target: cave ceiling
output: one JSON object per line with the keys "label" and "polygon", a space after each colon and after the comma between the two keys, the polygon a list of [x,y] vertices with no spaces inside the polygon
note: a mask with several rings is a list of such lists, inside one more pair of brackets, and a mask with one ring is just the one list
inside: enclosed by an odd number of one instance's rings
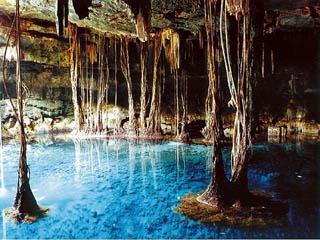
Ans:
{"label": "cave ceiling", "polygon": [[[124,0],[92,0],[89,17],[81,20],[75,12],[72,6],[72,1],[69,1],[69,6],[70,12],[69,17],[69,21],[74,23],[81,27],[93,29],[100,32],[104,32],[117,35],[125,35],[129,37],[136,37],[136,30],[134,20],[134,15],[129,5]],[[152,12],[151,23],[151,32],[155,32],[157,29],[170,28],[189,32],[195,34],[204,27],[202,0],[151,0],[151,7]],[[284,28],[289,28],[299,27],[304,28],[320,26],[319,15],[320,17],[320,7],[315,7],[315,11],[319,14],[317,19],[301,9],[307,6],[320,6],[319,0],[267,0],[263,2],[266,10],[274,10],[281,13],[277,15],[278,19],[277,22]],[[39,28],[41,28],[39,32],[46,32],[54,34],[55,28],[55,10],[56,0],[20,0],[22,16],[26,21],[32,20],[33,23],[37,23]],[[0,14],[3,19],[6,15],[12,18],[15,5],[15,0],[0,0]],[[38,30],[32,28],[32,24],[27,24],[28,31],[34,31]],[[42,22],[47,24],[40,24]]]}

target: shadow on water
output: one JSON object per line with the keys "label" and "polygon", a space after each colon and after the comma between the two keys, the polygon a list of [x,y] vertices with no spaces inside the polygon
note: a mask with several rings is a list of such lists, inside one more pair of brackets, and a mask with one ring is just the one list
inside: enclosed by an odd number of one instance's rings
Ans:
{"label": "shadow on water", "polygon": [[[271,192],[274,199],[287,203],[289,207],[288,224],[283,227],[272,227],[268,229],[242,229],[234,227],[210,226],[186,219],[174,212],[180,198],[189,193],[195,193],[205,189],[210,179],[211,147],[200,145],[189,145],[173,142],[158,142],[114,140],[91,140],[66,141],[57,140],[50,143],[30,144],[28,157],[31,171],[31,183],[39,204],[48,206],[51,210],[49,217],[30,225],[22,225],[18,226],[0,219],[2,235],[7,238],[258,238],[269,237],[273,238],[320,237],[319,226],[319,171],[320,151],[318,143],[259,144],[254,146],[254,157],[250,164],[249,179],[251,189]],[[16,168],[19,146],[6,144],[3,148],[4,152],[2,164],[5,174],[1,176],[6,184],[7,194],[0,197],[0,210],[11,206],[15,190]],[[230,154],[230,149],[224,149],[223,153],[226,159]]]}

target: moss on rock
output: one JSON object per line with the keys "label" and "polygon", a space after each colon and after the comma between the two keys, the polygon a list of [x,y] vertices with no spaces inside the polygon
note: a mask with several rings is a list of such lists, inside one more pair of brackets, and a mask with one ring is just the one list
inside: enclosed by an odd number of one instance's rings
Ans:
{"label": "moss on rock", "polygon": [[278,202],[273,201],[267,194],[259,192],[255,192],[246,206],[239,207],[235,205],[227,208],[221,208],[213,207],[207,204],[199,202],[197,198],[201,194],[189,194],[185,196],[180,200],[180,204],[175,208],[176,212],[181,214],[190,219],[198,221],[202,223],[217,225],[245,228],[255,227],[256,228],[264,228],[278,226],[283,226],[286,222],[286,215],[287,209],[285,205]]}

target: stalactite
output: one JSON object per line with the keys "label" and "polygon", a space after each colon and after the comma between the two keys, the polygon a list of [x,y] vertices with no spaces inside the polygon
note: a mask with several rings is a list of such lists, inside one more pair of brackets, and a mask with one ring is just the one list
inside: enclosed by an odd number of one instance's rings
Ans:
{"label": "stalactite", "polygon": [[167,29],[163,30],[161,35],[163,48],[164,48],[166,57],[170,65],[172,70],[174,70],[179,69],[180,65],[180,38],[179,34],[171,29]]}
{"label": "stalactite", "polygon": [[125,0],[126,3],[130,6],[134,16],[135,23],[137,35],[140,41],[142,42],[146,42],[149,38],[151,27],[151,1],[149,0],[142,0],[138,1],[132,0]]}
{"label": "stalactite", "polygon": [[140,127],[141,133],[145,134],[146,120],[146,101],[147,81],[147,73],[148,53],[148,45],[145,43],[140,43],[140,54],[141,74],[141,81],[140,85],[141,89],[140,102]]}
{"label": "stalactite", "polygon": [[128,93],[129,114],[129,134],[133,134],[132,133],[136,134],[135,118],[134,107],[133,96],[132,89],[132,85],[130,69],[129,52],[129,48],[128,50],[129,44],[129,40],[126,38],[121,38],[121,45],[120,58],[121,68],[124,76],[126,80]]}
{"label": "stalactite", "polygon": [[161,40],[167,60],[168,61],[171,68],[171,72],[173,72],[174,85],[175,93],[175,97],[176,117],[176,137],[179,138],[179,133],[180,135],[179,128],[180,115],[179,86],[179,79],[180,57],[180,38],[179,34],[171,29],[166,29],[162,31],[161,36],[162,40]]}
{"label": "stalactite", "polygon": [[161,48],[162,50],[161,43],[161,38],[160,34],[155,35],[154,44],[154,51],[153,72],[153,76],[152,93],[150,110],[148,122],[147,131],[149,135],[156,135],[161,134],[161,124],[159,121],[160,116],[159,101],[160,94],[158,72],[158,65],[161,53]]}
{"label": "stalactite", "polygon": [[68,23],[69,5],[69,0],[56,0],[56,18],[57,16],[56,27],[58,36],[62,37],[64,34],[64,28],[68,27]]}
{"label": "stalactite", "polygon": [[227,9],[230,14],[235,16],[237,21],[239,21],[241,17],[247,15],[249,11],[248,0],[226,0],[226,5]]}
{"label": "stalactite", "polygon": [[69,31],[70,53],[70,71],[71,77],[70,77],[72,89],[72,97],[74,109],[74,115],[76,126],[76,130],[78,131],[82,131],[84,126],[84,116],[83,112],[81,99],[79,91],[79,78],[78,74],[79,66],[79,59],[81,56],[81,50],[80,41],[78,33],[78,29],[76,25],[70,24],[69,25]]}

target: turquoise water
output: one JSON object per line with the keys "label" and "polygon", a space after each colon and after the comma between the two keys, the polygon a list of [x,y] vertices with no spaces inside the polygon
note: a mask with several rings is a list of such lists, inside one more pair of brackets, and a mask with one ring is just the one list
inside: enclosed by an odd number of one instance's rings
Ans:
{"label": "turquoise water", "polygon": [[[31,185],[40,205],[51,208],[49,216],[33,224],[16,224],[5,222],[0,217],[0,237],[7,238],[266,238],[320,237],[319,178],[320,153],[319,144],[303,143],[292,143],[283,145],[271,144],[254,145],[254,158],[250,166],[249,177],[250,189],[260,189],[274,193],[274,198],[287,203],[289,208],[287,225],[281,228],[257,229],[242,229],[210,226],[186,219],[174,212],[180,198],[189,192],[196,193],[206,188],[210,177],[210,162],[211,148],[203,145],[187,145],[173,142],[153,143],[116,140],[57,141],[29,145],[28,154],[29,165],[31,169]],[[11,206],[15,192],[17,169],[18,145],[4,145],[4,159],[3,159],[5,187],[0,193],[0,211]],[[224,155],[228,157],[230,149],[224,149]]]}

